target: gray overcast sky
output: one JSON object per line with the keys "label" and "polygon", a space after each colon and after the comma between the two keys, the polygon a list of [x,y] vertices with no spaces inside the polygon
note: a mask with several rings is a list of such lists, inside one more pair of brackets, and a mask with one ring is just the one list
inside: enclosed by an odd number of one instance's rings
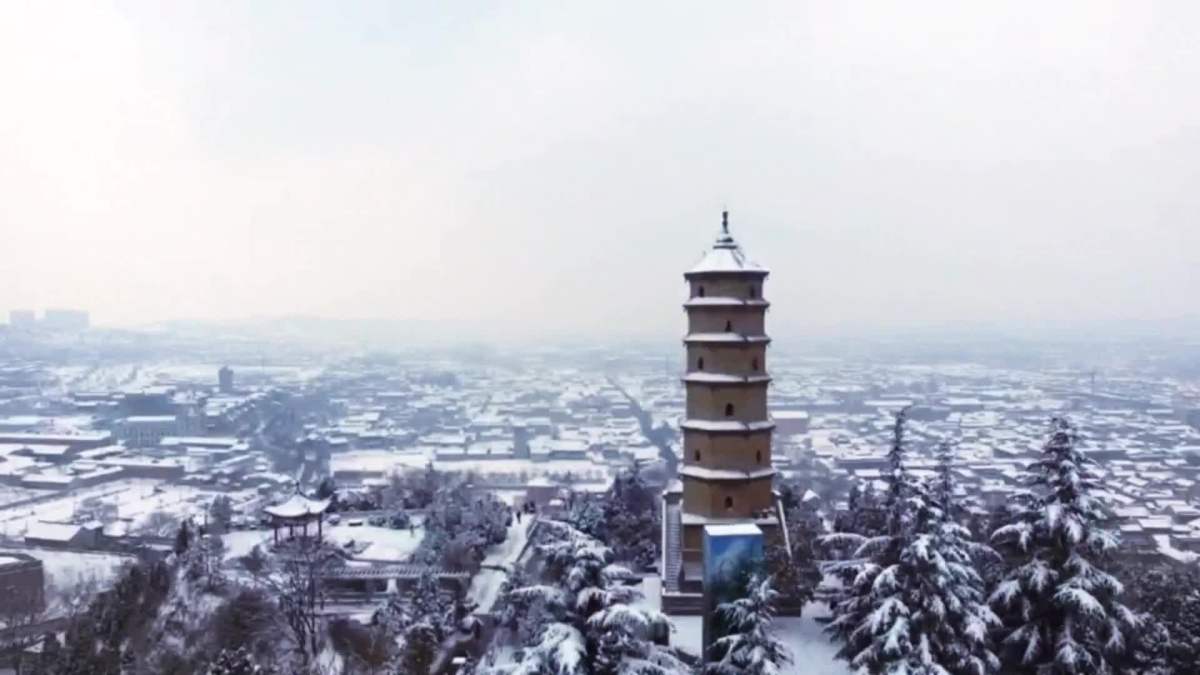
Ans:
{"label": "gray overcast sky", "polygon": [[516,10],[493,3],[4,3],[0,11],[0,308],[79,306],[101,323],[292,314],[351,317],[499,320],[528,332],[653,333],[682,330],[680,275],[712,240],[724,206],[749,256],[771,268],[772,323],[796,330],[941,321],[1160,318],[1194,314],[1200,278],[1200,2],[1090,2],[920,3],[523,3]]}

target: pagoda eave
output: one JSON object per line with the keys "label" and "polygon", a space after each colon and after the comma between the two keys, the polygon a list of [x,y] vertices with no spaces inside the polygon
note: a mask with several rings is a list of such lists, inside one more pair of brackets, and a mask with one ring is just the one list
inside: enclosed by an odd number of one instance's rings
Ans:
{"label": "pagoda eave", "polygon": [[773,421],[744,422],[740,421],[708,420],[688,419],[680,422],[680,428],[686,430],[717,433],[755,433],[771,431],[776,426]]}
{"label": "pagoda eave", "polygon": [[693,465],[685,465],[678,468],[679,474],[687,477],[709,482],[738,481],[769,479],[779,473],[773,468],[766,468],[749,471],[726,469],[714,469]]}
{"label": "pagoda eave", "polygon": [[767,335],[746,335],[735,333],[723,332],[721,333],[691,333],[683,337],[684,344],[715,344],[738,345],[769,344],[771,340]]}
{"label": "pagoda eave", "polygon": [[778,526],[779,522],[778,517],[773,514],[769,516],[750,518],[731,518],[711,517],[698,514],[684,512],[680,514],[680,523],[685,526],[709,525],[740,524],[752,522],[761,526]]}
{"label": "pagoda eave", "polygon": [[682,382],[692,384],[733,385],[752,385],[768,383],[773,379],[768,375],[731,375],[716,373],[703,373],[698,372],[686,374],[680,378]]}
{"label": "pagoda eave", "polygon": [[769,301],[758,299],[744,299],[728,297],[692,297],[683,304],[684,309],[703,308],[768,308],[770,305]]}

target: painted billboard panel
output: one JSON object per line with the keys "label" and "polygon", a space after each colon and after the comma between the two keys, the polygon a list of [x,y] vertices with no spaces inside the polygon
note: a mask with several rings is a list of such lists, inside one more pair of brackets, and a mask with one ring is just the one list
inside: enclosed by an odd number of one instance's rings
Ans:
{"label": "painted billboard panel", "polygon": [[719,636],[720,630],[715,611],[718,605],[737,599],[743,595],[750,577],[761,570],[764,558],[763,531],[755,524],[740,524],[736,525],[708,525],[704,531],[704,603],[705,609],[702,641],[705,659],[708,658],[709,644]]}

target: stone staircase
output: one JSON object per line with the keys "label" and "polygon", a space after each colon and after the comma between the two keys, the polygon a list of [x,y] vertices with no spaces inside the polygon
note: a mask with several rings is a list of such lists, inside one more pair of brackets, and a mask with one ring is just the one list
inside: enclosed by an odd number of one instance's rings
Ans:
{"label": "stone staircase", "polygon": [[679,585],[679,574],[682,567],[682,533],[680,505],[667,503],[664,507],[664,519],[665,527],[663,547],[664,560],[663,583],[664,591],[670,593],[679,593],[681,589]]}
{"label": "stone staircase", "polygon": [[664,523],[663,548],[664,554],[663,575],[662,612],[673,615],[703,615],[703,597],[700,593],[686,592],[680,587],[679,576],[683,565],[682,552],[682,536],[681,507],[679,503],[665,502],[663,512]]}

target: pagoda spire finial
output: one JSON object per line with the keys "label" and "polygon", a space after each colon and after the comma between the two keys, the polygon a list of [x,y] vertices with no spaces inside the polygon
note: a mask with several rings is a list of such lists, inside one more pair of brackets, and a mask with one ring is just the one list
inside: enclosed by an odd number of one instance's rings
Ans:
{"label": "pagoda spire finial", "polygon": [[722,233],[728,235],[728,210],[722,210]]}

